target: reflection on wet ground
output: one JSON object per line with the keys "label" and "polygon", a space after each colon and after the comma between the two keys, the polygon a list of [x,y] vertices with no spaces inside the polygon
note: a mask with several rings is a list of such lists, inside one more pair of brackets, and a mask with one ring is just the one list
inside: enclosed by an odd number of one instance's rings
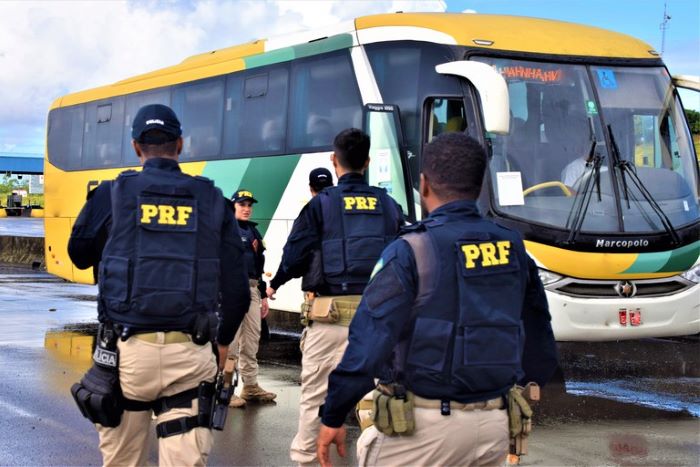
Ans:
{"label": "reflection on wet ground", "polygon": [[9,217],[0,218],[0,236],[38,237],[44,237],[44,218]]}

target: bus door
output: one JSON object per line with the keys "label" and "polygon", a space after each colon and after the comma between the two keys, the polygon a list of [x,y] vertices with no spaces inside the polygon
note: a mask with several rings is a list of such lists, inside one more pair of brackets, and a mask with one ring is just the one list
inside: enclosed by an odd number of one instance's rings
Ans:
{"label": "bus door", "polygon": [[408,167],[407,153],[403,139],[399,117],[399,111],[396,106],[387,104],[365,104],[364,131],[371,137],[370,162],[367,172],[367,178],[370,185],[386,189],[389,195],[397,201],[408,221],[413,223],[416,219],[411,177]]}

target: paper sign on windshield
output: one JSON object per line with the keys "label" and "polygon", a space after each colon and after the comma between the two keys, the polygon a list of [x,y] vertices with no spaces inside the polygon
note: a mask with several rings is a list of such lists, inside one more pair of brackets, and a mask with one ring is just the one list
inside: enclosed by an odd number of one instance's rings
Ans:
{"label": "paper sign on windshield", "polygon": [[525,205],[524,200],[521,173],[519,172],[497,172],[497,182],[498,200],[500,206],[514,206]]}

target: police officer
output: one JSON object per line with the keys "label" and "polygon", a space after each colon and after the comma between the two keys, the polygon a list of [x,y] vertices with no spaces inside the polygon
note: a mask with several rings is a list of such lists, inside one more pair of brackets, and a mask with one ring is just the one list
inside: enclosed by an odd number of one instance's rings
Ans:
{"label": "police officer", "polygon": [[217,336],[220,367],[224,364],[230,343],[247,310],[250,298],[241,241],[230,204],[209,179],[182,174],[177,161],[183,145],[181,126],[174,112],[165,105],[148,105],[137,111],[132,126],[133,147],[143,167],[143,171],[125,171],[114,182],[104,182],[91,192],[74,226],[69,244],[70,257],[78,268],[100,267],[98,310],[102,329],[118,331],[118,378],[126,407],[117,426],[109,427],[97,423],[104,465],[144,465],[147,461],[151,409],[157,414],[160,465],[205,465],[214,439],[205,417],[199,416],[201,401],[209,401],[218,366],[205,332],[221,291],[221,319]]}
{"label": "police officer", "polygon": [[250,307],[237,333],[229,352],[229,359],[237,360],[243,382],[243,388],[240,396],[233,395],[229,405],[233,407],[245,407],[246,401],[269,402],[276,398],[276,394],[265,390],[259,386],[257,379],[258,371],[257,355],[261,332],[261,320],[265,318],[269,312],[268,301],[266,294],[266,285],[262,278],[265,260],[264,254],[265,248],[261,234],[256,228],[257,223],[250,220],[253,213],[253,204],[258,202],[249,190],[241,188],[233,193],[232,199],[243,245],[245,262],[249,281],[251,298]]}
{"label": "police officer", "polygon": [[[370,138],[360,130],[351,128],[341,132],[334,138],[334,153],[330,156],[338,178],[338,186],[324,189],[310,201],[295,222],[283,251],[282,266],[288,277],[298,277],[306,273],[310,265],[313,251],[318,250],[322,253],[322,282],[315,287],[313,298],[306,303],[305,312],[310,323],[302,335],[302,363],[300,413],[298,431],[291,445],[291,459],[300,464],[317,463],[316,450],[316,439],[320,422],[318,410],[325,396],[328,375],[340,359],[347,343],[348,326],[375,262],[385,245],[394,238],[402,222],[401,208],[383,189],[368,186],[363,175],[369,164]],[[268,297],[272,297],[281,284],[272,283],[268,290]]]}
{"label": "police officer", "polygon": [[[318,453],[322,465],[329,465],[329,444],[336,443],[341,456],[345,451],[343,422],[348,411],[379,381],[381,391],[375,391],[376,424],[363,432],[357,446],[359,465],[502,465],[508,452],[509,430],[503,397],[518,381],[534,381],[544,385],[556,369],[557,359],[546,298],[534,262],[528,257],[519,234],[481,217],[475,201],[480,192],[487,159],[482,146],[462,133],[449,133],[436,137],[424,150],[420,187],[422,203],[429,216],[421,222],[403,230],[402,236],[384,250],[364,294],[349,331],[349,345],[338,367],[330,374],[328,392],[322,412],[322,425],[318,439]],[[405,433],[401,436],[391,436],[392,432]]]}
{"label": "police officer", "polygon": [[[302,282],[301,287],[303,292],[313,295],[315,290],[323,283],[321,256],[320,250],[313,250],[310,254],[310,260],[304,265],[306,272],[302,277]],[[309,190],[313,198],[325,188],[333,186],[333,179],[329,170],[323,167],[319,167],[312,170],[309,174]],[[272,290],[276,290],[283,284],[294,278],[292,274],[285,273],[283,262],[279,264],[278,270],[270,282]],[[299,219],[304,219],[306,215],[305,211],[309,208],[308,202],[302,209],[295,223],[300,222]],[[309,296],[309,300],[313,297]]]}

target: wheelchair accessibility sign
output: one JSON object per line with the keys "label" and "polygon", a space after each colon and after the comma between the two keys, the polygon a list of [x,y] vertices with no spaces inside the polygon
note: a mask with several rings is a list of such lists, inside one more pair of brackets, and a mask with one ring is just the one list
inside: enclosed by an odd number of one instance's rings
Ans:
{"label": "wheelchair accessibility sign", "polygon": [[613,70],[609,69],[598,69],[597,73],[600,86],[605,89],[617,89],[617,84],[615,75]]}

